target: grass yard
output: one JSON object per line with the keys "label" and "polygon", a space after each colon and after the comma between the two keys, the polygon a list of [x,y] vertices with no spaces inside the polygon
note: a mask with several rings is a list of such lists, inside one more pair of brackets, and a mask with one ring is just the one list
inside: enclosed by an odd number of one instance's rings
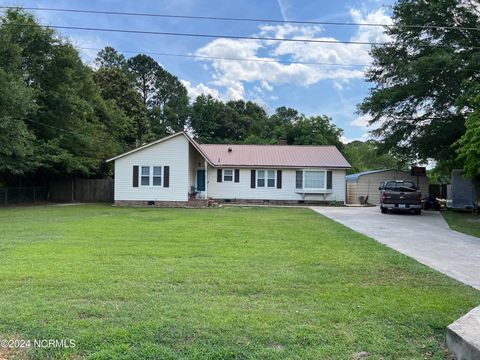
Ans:
{"label": "grass yard", "polygon": [[475,236],[480,238],[480,215],[475,213],[447,210],[449,211],[443,211],[442,214],[451,229],[470,235]]}
{"label": "grass yard", "polygon": [[372,240],[307,209],[229,208],[199,210],[115,208],[103,205],[52,206],[0,209],[0,339],[75,339],[76,347],[66,349],[33,349],[15,353],[21,357],[39,358],[108,359],[364,359],[444,359],[446,326],[480,303],[480,293],[432,270]]}

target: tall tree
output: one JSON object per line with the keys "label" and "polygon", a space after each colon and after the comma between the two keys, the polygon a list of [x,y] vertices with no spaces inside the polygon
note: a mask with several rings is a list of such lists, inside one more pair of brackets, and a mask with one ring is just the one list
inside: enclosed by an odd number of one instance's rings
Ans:
{"label": "tall tree", "polygon": [[0,67],[0,170],[0,174],[8,174],[21,175],[29,172],[35,165],[31,160],[34,150],[33,142],[35,138],[27,124],[28,119],[28,115],[35,111],[36,107],[33,101],[33,93],[25,84],[22,80],[8,74]]}
{"label": "tall tree", "polygon": [[457,150],[459,157],[464,163],[464,171],[467,176],[473,178],[475,177],[480,178],[480,86],[476,85],[475,88],[477,91],[477,95],[473,95],[470,101],[470,105],[476,109],[471,113],[469,115],[466,121],[466,131],[462,138],[458,142],[459,149]]}
{"label": "tall tree", "polygon": [[119,53],[115,48],[108,46],[100,50],[94,62],[98,68],[107,69],[122,69],[127,67],[127,62],[123,54]]}
{"label": "tall tree", "polygon": [[112,131],[115,130],[113,135],[126,146],[130,148],[141,143],[148,136],[149,130],[149,124],[146,120],[146,109],[140,93],[135,89],[135,85],[131,75],[126,65],[127,63],[124,56],[111,47],[106,47],[99,52],[95,61],[97,68],[94,74],[94,78],[101,91],[102,97],[106,100],[115,102],[113,106],[117,107],[125,114],[119,119],[124,121],[120,123],[111,124]]}
{"label": "tall tree", "polygon": [[152,119],[152,125],[153,129],[157,134],[161,135],[184,130],[187,124],[189,112],[189,99],[187,90],[177,77],[160,67],[155,74],[155,92],[152,99],[152,104],[155,109],[156,117]]}
{"label": "tall tree", "polygon": [[223,111],[224,103],[214,98],[210,95],[201,95],[196,98],[191,107],[190,120],[190,125],[196,138],[203,143],[214,143],[217,139],[217,131],[219,127],[219,124],[217,120],[218,115]]}
{"label": "tall tree", "polygon": [[[398,0],[393,9],[393,27],[389,27],[386,32],[391,39],[386,45],[374,46],[371,51],[374,65],[366,72],[367,80],[375,84],[359,108],[361,113],[370,115],[372,119],[371,123],[378,127],[372,132],[383,139],[383,145],[385,149],[409,155],[413,161],[433,159],[442,162],[453,162],[455,154],[451,147],[464,133],[465,117],[471,109],[458,106],[458,100],[466,93],[465,81],[478,78],[480,70],[480,58],[478,54],[478,45],[480,41],[480,23],[478,14],[466,2],[458,0],[440,0],[432,2],[412,0]],[[462,30],[447,27],[464,27]]]}
{"label": "tall tree", "polygon": [[[10,98],[13,103],[22,106],[19,97],[24,96],[31,106],[24,105],[23,109],[14,109],[7,115],[26,120],[15,124],[18,128],[19,142],[32,155],[22,157],[28,161],[23,163],[18,161],[19,168],[24,167],[24,172],[49,176],[54,174],[71,175],[93,175],[102,172],[104,158],[121,149],[106,131],[107,123],[116,122],[110,117],[116,115],[102,99],[92,77],[92,71],[82,63],[77,52],[68,41],[59,37],[52,30],[40,27],[33,16],[18,10],[9,10],[2,16],[0,24],[0,67],[6,75],[2,75],[4,90],[9,92],[3,100]],[[22,158],[12,153],[12,160]]]}
{"label": "tall tree", "polygon": [[183,130],[188,119],[189,111],[189,100],[186,88],[183,85],[177,78],[164,69],[151,57],[143,54],[140,54],[127,60],[128,67],[133,76],[137,90],[140,93],[147,111],[146,118],[150,122],[151,131],[157,136],[163,136],[170,133]]}
{"label": "tall tree", "polygon": [[304,115],[297,119],[287,131],[287,139],[289,144],[306,145],[334,145],[342,149],[342,144],[339,138],[343,135],[343,130],[338,128],[333,124],[332,119],[326,116],[314,116],[308,117]]}
{"label": "tall tree", "polygon": [[238,100],[225,103],[215,99],[209,95],[200,95],[194,102],[191,107],[190,124],[195,134],[199,140],[208,143],[265,143],[262,132],[263,123],[267,121],[268,117],[264,109],[259,105],[249,101]]}
{"label": "tall tree", "polygon": [[129,70],[131,71],[135,84],[137,90],[141,95],[144,104],[146,108],[150,108],[152,98],[156,91],[156,87],[157,71],[161,69],[160,65],[151,57],[143,54],[140,54],[133,57],[129,58],[127,62]]}
{"label": "tall tree", "polygon": [[369,140],[364,142],[360,141],[353,141],[343,146],[343,153],[351,165],[353,167],[348,171],[351,173],[356,173],[376,169],[391,169],[406,170],[408,167],[408,159],[404,159],[393,153],[382,153],[380,149],[380,144],[374,140]]}

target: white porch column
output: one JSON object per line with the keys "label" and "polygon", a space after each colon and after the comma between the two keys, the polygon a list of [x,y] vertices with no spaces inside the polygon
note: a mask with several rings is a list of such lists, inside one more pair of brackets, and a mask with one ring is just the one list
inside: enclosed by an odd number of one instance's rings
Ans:
{"label": "white porch column", "polygon": [[205,199],[208,199],[208,164],[206,160],[204,160],[205,174]]}

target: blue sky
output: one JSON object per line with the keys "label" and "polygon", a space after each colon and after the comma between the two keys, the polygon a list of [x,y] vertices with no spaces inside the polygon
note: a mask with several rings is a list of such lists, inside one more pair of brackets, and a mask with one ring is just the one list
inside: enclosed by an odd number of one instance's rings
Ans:
{"label": "blue sky", "polygon": [[[259,102],[271,113],[278,106],[290,106],[308,115],[323,114],[332,117],[335,124],[344,130],[345,141],[368,138],[367,117],[359,117],[356,113],[356,106],[368,92],[369,84],[364,81],[362,66],[341,66],[286,64],[275,62],[255,62],[196,59],[151,55],[163,66],[182,80],[188,89],[192,98],[201,93],[209,93],[223,100],[240,98]],[[44,1],[6,0],[3,5],[34,7],[50,7],[189,15],[297,20],[381,23],[389,22],[390,2],[371,0],[362,1],[276,0],[168,0],[112,1],[48,0]],[[339,44],[296,43],[222,39],[196,38],[116,33],[62,30],[79,49],[85,62],[91,62],[97,51],[85,48],[101,48],[108,45],[120,50],[144,52],[174,53],[229,58],[262,59],[324,63],[369,64],[368,46]],[[349,26],[312,26],[281,24],[193,20],[50,12],[39,11],[34,13],[45,24],[161,31],[236,35],[249,36],[288,37],[381,42],[387,39],[380,28]],[[125,53],[128,58],[133,54]]]}

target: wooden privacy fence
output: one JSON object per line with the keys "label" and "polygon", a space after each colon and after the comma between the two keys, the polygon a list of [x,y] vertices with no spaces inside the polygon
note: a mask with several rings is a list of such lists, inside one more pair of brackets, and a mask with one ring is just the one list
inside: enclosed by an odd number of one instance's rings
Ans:
{"label": "wooden privacy fence", "polygon": [[67,180],[59,180],[50,182],[49,187],[49,200],[55,202],[82,202],[86,203],[93,202],[114,202],[114,183],[113,179],[69,179]]}

